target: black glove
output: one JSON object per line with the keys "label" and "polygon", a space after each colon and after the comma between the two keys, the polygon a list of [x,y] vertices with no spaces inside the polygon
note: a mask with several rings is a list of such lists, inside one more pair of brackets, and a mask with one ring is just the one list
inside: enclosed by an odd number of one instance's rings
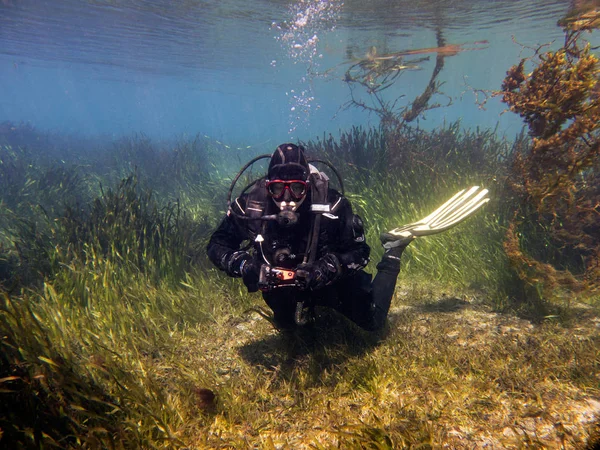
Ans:
{"label": "black glove", "polygon": [[230,276],[237,277],[241,277],[249,292],[256,292],[258,289],[258,285],[260,270],[260,266],[248,252],[243,251],[239,251],[232,254],[227,265],[227,272]]}
{"label": "black glove", "polygon": [[296,285],[302,290],[310,290],[312,291],[321,289],[327,285],[330,284],[341,276],[341,266],[337,257],[333,254],[327,254],[322,257],[313,263],[303,263],[297,266],[296,273]]}

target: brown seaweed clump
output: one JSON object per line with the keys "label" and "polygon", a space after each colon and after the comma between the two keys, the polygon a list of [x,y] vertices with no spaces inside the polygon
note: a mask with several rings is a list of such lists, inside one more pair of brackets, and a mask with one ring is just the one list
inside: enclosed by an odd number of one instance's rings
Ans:
{"label": "brown seaweed clump", "polygon": [[[532,59],[524,59],[508,71],[502,86],[502,99],[512,111],[519,114],[528,126],[532,141],[528,149],[515,154],[511,170],[511,186],[519,201],[506,236],[505,249],[520,277],[526,282],[539,288],[544,297],[550,297],[561,289],[587,295],[596,295],[600,289],[600,106],[599,61],[589,44],[581,44],[583,32],[591,31],[598,23],[597,14],[588,13],[577,21],[572,18],[564,23],[565,39],[564,45],[556,51],[543,52],[539,47]],[[536,63],[532,72],[527,74],[524,69],[534,58]],[[588,26],[583,26],[580,20],[587,20]]]}

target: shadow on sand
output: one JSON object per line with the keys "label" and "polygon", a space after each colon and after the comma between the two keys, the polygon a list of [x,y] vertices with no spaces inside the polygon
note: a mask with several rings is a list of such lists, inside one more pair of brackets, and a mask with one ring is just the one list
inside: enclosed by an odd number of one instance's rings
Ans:
{"label": "shadow on sand", "polygon": [[[239,348],[240,355],[248,364],[265,369],[270,372],[276,372],[276,379],[285,380],[290,380],[298,370],[302,369],[309,373],[312,380],[317,383],[320,378],[321,374],[351,358],[363,356],[379,345],[387,336],[388,328],[378,332],[368,332],[361,329],[337,312],[327,309],[318,309],[316,321],[309,325],[292,329],[279,330],[277,334],[271,334],[250,342]],[[269,316],[259,312],[265,319],[271,321]]]}
{"label": "shadow on sand", "polygon": [[470,302],[453,296],[447,296],[445,295],[437,300],[429,301],[425,303],[419,305],[415,307],[416,311],[432,313],[435,312],[457,312],[462,310],[473,306]]}

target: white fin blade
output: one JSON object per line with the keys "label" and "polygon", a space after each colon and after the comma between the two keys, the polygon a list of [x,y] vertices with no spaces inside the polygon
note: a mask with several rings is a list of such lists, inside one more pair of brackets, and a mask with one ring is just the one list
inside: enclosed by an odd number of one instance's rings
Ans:
{"label": "white fin blade", "polygon": [[387,234],[402,238],[424,236],[435,234],[446,230],[456,225],[464,220],[474,213],[482,206],[487,203],[490,199],[485,196],[489,193],[488,189],[483,189],[479,192],[479,186],[474,186],[466,190],[462,190],[457,193],[432,213],[422,220],[391,230]]}
{"label": "white fin blade", "polygon": [[456,217],[452,220],[447,221],[435,227],[429,227],[427,230],[423,229],[418,229],[412,230],[414,235],[422,235],[435,234],[446,230],[460,223],[469,217],[478,210],[478,209],[489,201],[489,199],[484,199],[474,207],[470,209],[460,216]]}
{"label": "white fin blade", "polygon": [[463,212],[461,215],[456,215],[451,218],[449,218],[441,223],[437,224],[433,227],[429,228],[436,229],[442,229],[464,220],[476,212],[477,209],[488,201],[483,201],[477,204],[472,208]]}
{"label": "white fin blade", "polygon": [[443,222],[450,220],[458,216],[462,216],[464,213],[469,211],[476,204],[489,192],[485,189],[474,197],[459,207],[452,211],[451,211],[446,215],[433,222],[429,223],[432,228],[443,224]]}
{"label": "white fin blade", "polygon": [[431,223],[437,220],[440,220],[460,208],[479,188],[478,186],[474,186],[468,190],[464,190],[459,192],[460,195],[455,195],[447,202],[439,208],[420,222]]}
{"label": "white fin blade", "polygon": [[477,209],[480,202],[485,198],[486,192],[482,192],[483,195],[479,195],[472,199],[466,204],[451,214],[432,224],[429,226],[435,227],[444,225],[444,223],[456,220],[456,219],[465,215],[471,214],[471,210]]}
{"label": "white fin blade", "polygon": [[401,227],[395,228],[387,233],[394,234],[398,234],[406,230],[410,230],[427,223],[435,219],[436,217],[444,215],[448,210],[452,210],[455,206],[454,203],[461,200],[457,199],[466,191],[462,190],[457,193],[451,198],[429,215],[423,219],[419,221],[405,225]]}
{"label": "white fin blade", "polygon": [[389,234],[400,235],[404,232],[417,227],[423,224],[422,222],[416,222],[414,223],[408,224],[404,226],[396,228],[388,232]]}
{"label": "white fin blade", "polygon": [[463,194],[466,190],[461,190],[430,214],[423,219],[416,223],[427,223],[432,220],[437,216],[441,215],[448,209],[452,209],[453,205]]}

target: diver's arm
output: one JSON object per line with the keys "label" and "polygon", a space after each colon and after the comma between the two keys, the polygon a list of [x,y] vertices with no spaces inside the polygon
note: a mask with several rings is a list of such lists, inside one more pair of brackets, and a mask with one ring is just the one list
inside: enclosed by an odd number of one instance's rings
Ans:
{"label": "diver's arm", "polygon": [[370,248],[366,242],[362,220],[358,215],[353,214],[352,208],[350,203],[347,199],[342,197],[341,202],[334,214],[339,217],[340,222],[339,233],[339,240],[337,240],[333,253],[336,255],[342,268],[342,275],[346,276],[354,273],[364,268],[369,263]]}
{"label": "diver's arm", "polygon": [[216,267],[232,276],[239,276],[231,266],[232,261],[239,252],[241,243],[247,238],[243,234],[240,228],[235,222],[232,216],[226,216],[221,223],[217,230],[213,233],[207,246],[207,253],[210,260]]}

